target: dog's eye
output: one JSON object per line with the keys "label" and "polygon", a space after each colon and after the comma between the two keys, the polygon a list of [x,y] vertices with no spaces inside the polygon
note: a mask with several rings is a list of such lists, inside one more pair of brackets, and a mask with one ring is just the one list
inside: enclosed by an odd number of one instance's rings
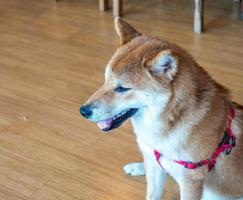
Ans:
{"label": "dog's eye", "polygon": [[131,89],[132,88],[125,88],[121,86],[119,86],[115,88],[115,92],[116,92],[120,93],[125,92]]}

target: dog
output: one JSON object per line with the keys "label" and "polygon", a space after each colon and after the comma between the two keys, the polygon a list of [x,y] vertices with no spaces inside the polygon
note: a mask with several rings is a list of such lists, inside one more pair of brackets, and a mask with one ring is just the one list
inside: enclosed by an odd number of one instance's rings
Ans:
{"label": "dog", "polygon": [[124,166],[124,171],[131,176],[146,175],[147,189],[146,200],[157,200],[161,199],[165,182],[168,175],[172,176],[179,185],[181,200],[243,200],[243,107],[232,102],[228,90],[213,80],[209,75],[186,51],[174,44],[167,41],[161,40],[142,34],[121,18],[115,18],[115,28],[120,40],[120,46],[107,64],[105,72],[105,82],[88,100],[80,109],[80,113],[87,119],[97,123],[100,129],[107,131],[117,128],[127,120],[131,119],[138,146],[143,156],[143,162],[131,163]]}

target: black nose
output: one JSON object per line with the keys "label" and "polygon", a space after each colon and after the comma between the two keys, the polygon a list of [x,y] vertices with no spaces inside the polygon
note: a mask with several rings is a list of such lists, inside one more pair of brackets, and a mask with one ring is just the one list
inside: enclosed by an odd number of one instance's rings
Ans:
{"label": "black nose", "polygon": [[89,118],[92,114],[92,110],[90,105],[85,105],[87,106],[82,106],[81,105],[80,110],[81,116],[82,114],[85,118]]}

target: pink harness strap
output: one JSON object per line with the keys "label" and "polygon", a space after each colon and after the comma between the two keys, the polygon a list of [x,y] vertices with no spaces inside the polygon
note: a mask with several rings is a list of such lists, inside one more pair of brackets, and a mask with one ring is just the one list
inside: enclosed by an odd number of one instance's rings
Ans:
{"label": "pink harness strap", "polygon": [[[227,156],[231,152],[232,148],[236,145],[236,138],[233,133],[231,129],[231,123],[235,116],[235,110],[232,108],[230,108],[230,116],[227,122],[227,124],[225,134],[221,142],[210,158],[208,159],[203,160],[199,162],[194,162],[179,160],[174,160],[174,162],[178,164],[183,166],[188,169],[195,169],[202,166],[207,165],[208,165],[209,172],[214,166],[215,166],[217,158],[219,157],[221,153],[225,152]],[[157,150],[154,150],[154,154],[157,162],[163,170],[165,170],[164,169],[160,161],[159,162],[161,155]]]}
{"label": "pink harness strap", "polygon": [[161,168],[161,169],[165,170],[164,169],[162,165],[159,160],[161,156],[161,155],[158,151],[154,150],[154,154],[157,162]]}

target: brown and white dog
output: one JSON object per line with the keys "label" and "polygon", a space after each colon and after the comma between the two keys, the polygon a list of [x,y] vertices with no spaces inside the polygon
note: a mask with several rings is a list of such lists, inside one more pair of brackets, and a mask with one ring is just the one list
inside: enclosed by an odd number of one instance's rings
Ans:
{"label": "brown and white dog", "polygon": [[[105,73],[105,83],[89,99],[80,109],[81,114],[91,121],[97,122],[101,130],[108,131],[118,127],[125,121],[130,118],[136,135],[138,145],[143,155],[144,161],[140,163],[130,163],[123,168],[126,173],[134,176],[146,174],[147,186],[147,200],[160,200],[167,174],[173,177],[179,183],[181,200],[197,200],[201,199],[212,200],[228,200],[243,199],[243,110],[241,106],[231,102],[228,91],[212,79],[194,60],[189,54],[179,47],[172,43],[141,34],[120,18],[115,19],[115,28],[120,38],[121,44],[107,65]],[[227,129],[234,134],[236,145],[220,152],[219,144],[224,145],[232,144],[229,139],[225,139],[224,134]],[[186,168],[185,163],[179,163],[184,161],[188,164],[192,163],[192,167]],[[234,116],[230,116],[230,110],[234,111]],[[228,150],[229,156],[224,152]],[[203,165],[202,160],[207,163]],[[216,155],[212,155],[216,151]]]}

